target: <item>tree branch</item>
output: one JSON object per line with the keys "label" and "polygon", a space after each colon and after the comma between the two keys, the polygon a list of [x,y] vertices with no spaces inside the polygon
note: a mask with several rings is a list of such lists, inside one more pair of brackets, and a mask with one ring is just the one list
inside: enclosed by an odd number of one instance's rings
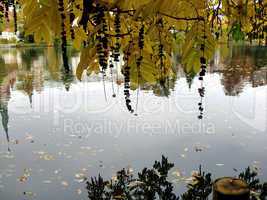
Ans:
{"label": "tree branch", "polygon": [[160,14],[167,17],[177,20],[193,21],[195,20],[204,21],[204,17],[195,17],[191,18],[185,17],[177,17],[170,15],[169,15],[165,13],[160,12],[159,14]]}

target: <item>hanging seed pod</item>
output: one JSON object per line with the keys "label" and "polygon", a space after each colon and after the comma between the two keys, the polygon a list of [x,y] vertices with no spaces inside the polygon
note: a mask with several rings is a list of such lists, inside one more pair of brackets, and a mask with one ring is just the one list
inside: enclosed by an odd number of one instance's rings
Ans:
{"label": "hanging seed pod", "polygon": [[143,23],[139,31],[138,44],[140,55],[138,59],[137,57],[136,63],[139,71],[140,73],[140,66],[143,59],[142,52],[142,51],[144,47],[144,26]]}
{"label": "hanging seed pod", "polygon": [[109,63],[110,72],[112,83],[112,90],[113,92],[112,97],[115,98],[116,96],[114,88],[113,73],[114,66],[112,60],[110,60]]}
{"label": "hanging seed pod", "polygon": [[[206,60],[204,56],[202,57],[200,57],[200,63],[204,65],[205,63],[206,65]],[[204,53],[204,50],[203,51]]]}
{"label": "hanging seed pod", "polygon": [[62,50],[65,49],[65,48],[67,45],[66,31],[65,26],[65,22],[66,16],[64,10],[65,12],[64,5],[64,0],[58,0],[58,9],[60,13],[61,19],[61,34],[62,46]]}
{"label": "hanging seed pod", "polygon": [[68,59],[67,54],[67,35],[65,26],[65,22],[66,18],[64,4],[64,0],[58,0],[58,11],[60,12],[61,20],[61,47],[62,51],[63,63],[64,67],[67,72],[69,71]]}
{"label": "hanging seed pod", "polygon": [[108,61],[107,63],[108,55],[108,40],[106,32],[108,31],[108,27],[105,18],[104,7],[100,6],[102,5],[97,4],[96,7],[96,12],[94,16],[93,17],[94,23],[98,26],[102,25],[101,26],[101,27],[97,32],[96,40],[97,42],[97,52],[99,63],[101,68],[101,72],[105,75],[106,70],[108,66]]}
{"label": "hanging seed pod", "polygon": [[[75,16],[73,12],[73,10],[74,12],[73,7],[71,7],[69,13],[70,26],[70,30],[71,38],[73,41],[75,38],[75,33],[73,27],[73,21],[75,20]],[[75,0],[71,0],[70,2],[71,6],[74,4]]]}
{"label": "hanging seed pod", "polygon": [[144,26],[143,23],[139,31],[138,44],[140,50],[142,50],[144,47]]}
{"label": "hanging seed pod", "polygon": [[160,73],[161,78],[160,82],[161,86],[164,86],[165,80],[164,76],[166,72],[165,70],[164,63],[164,47],[162,41],[162,34],[163,24],[163,20],[161,17],[158,21],[158,31],[159,41],[158,52],[158,56],[160,60],[160,69],[161,75]]}
{"label": "hanging seed pod", "polygon": [[125,100],[126,106],[129,111],[129,112],[134,113],[134,111],[131,105],[130,92],[130,66],[128,65],[129,57],[131,53],[130,54],[131,47],[133,43],[132,39],[129,43],[129,46],[126,52],[125,51],[124,61],[126,64],[124,68],[124,73],[123,71],[124,77],[124,90]]}
{"label": "hanging seed pod", "polygon": [[202,87],[198,89],[199,95],[202,97],[204,97],[205,93],[205,89],[206,88]]}
{"label": "hanging seed pod", "polygon": [[8,23],[9,21],[9,2],[6,0],[4,1],[3,2],[3,3],[5,7],[5,18]]}
{"label": "hanging seed pod", "polygon": [[1,25],[4,21],[4,11],[5,13],[4,9],[5,10],[4,8],[4,4],[3,6],[2,1],[0,1],[0,23]]}
{"label": "hanging seed pod", "polygon": [[120,14],[118,11],[115,16],[114,26],[115,28],[116,37],[116,41],[114,51],[114,60],[115,62],[119,62],[120,50],[121,47],[120,40],[121,25]]}
{"label": "hanging seed pod", "polygon": [[12,0],[11,3],[13,8],[13,12],[14,24],[14,32],[17,33],[17,17],[16,4],[16,0]]}
{"label": "hanging seed pod", "polygon": [[203,34],[202,39],[203,37],[203,42],[204,43],[200,44],[200,50],[202,54],[201,58],[200,56],[200,61],[201,69],[199,75],[199,79],[201,82],[201,86],[202,87],[198,88],[198,92],[200,96],[200,102],[198,104],[200,113],[198,117],[199,119],[203,119],[203,113],[204,111],[203,104],[202,102],[205,95],[205,87],[203,85],[204,76],[206,75],[206,69],[207,61],[205,57],[205,50],[206,46],[205,45],[207,37],[206,34],[205,25],[205,21],[203,22],[204,24]]}
{"label": "hanging seed pod", "polygon": [[162,58],[163,58],[164,54],[163,49],[163,45],[161,43],[159,46],[159,57]]}

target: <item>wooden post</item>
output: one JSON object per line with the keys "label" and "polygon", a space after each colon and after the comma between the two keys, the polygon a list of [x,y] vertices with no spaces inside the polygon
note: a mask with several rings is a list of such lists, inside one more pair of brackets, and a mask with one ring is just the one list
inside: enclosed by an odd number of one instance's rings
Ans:
{"label": "wooden post", "polygon": [[213,185],[213,200],[249,200],[250,198],[250,192],[248,184],[244,181],[240,179],[228,177],[224,177],[216,180]]}

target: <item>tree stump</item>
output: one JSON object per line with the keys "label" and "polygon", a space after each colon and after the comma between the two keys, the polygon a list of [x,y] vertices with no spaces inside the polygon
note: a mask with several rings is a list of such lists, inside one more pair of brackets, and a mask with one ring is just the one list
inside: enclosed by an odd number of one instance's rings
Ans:
{"label": "tree stump", "polygon": [[213,185],[213,200],[249,200],[250,198],[250,192],[248,184],[244,181],[240,179],[228,177],[224,177],[216,180]]}

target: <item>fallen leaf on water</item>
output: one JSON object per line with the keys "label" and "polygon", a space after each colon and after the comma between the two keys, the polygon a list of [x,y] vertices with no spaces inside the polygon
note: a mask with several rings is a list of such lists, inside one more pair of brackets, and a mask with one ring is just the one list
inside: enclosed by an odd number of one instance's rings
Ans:
{"label": "fallen leaf on water", "polygon": [[114,181],[114,182],[118,180],[117,176],[115,174],[113,177],[112,175],[112,179],[111,177],[112,181]]}
{"label": "fallen leaf on water", "polygon": [[56,159],[54,157],[54,156],[49,154],[49,153],[42,151],[37,151],[39,152],[34,152],[34,153],[39,155],[40,159],[46,160],[47,161]]}
{"label": "fallen leaf on water", "polygon": [[196,144],[195,144],[194,148],[196,153],[197,152],[201,152],[210,148],[210,146],[208,145],[202,145],[198,143]]}
{"label": "fallen leaf on water", "polygon": [[75,173],[75,178],[77,182],[82,183],[80,182],[85,182],[87,180],[87,176],[86,178],[85,174],[81,173],[77,173],[76,175]]}
{"label": "fallen leaf on water", "polygon": [[179,155],[183,158],[186,158],[186,155],[185,154],[181,154]]}
{"label": "fallen leaf on water", "polygon": [[54,157],[52,155],[46,154],[43,156],[43,159],[49,161],[50,160],[54,160]]}
{"label": "fallen leaf on water", "polygon": [[57,169],[59,170],[55,170],[54,173],[55,174],[57,174],[61,172],[61,169]]}
{"label": "fallen leaf on water", "polygon": [[27,133],[26,134],[25,140],[33,140],[33,136]]}
{"label": "fallen leaf on water", "polygon": [[23,192],[24,195],[30,197],[35,197],[36,195],[36,194],[30,191],[27,191]]}
{"label": "fallen leaf on water", "polygon": [[30,173],[31,169],[24,169],[24,174],[18,178],[18,181],[23,182],[23,183],[27,181],[30,176]]}
{"label": "fallen leaf on water", "polygon": [[68,185],[70,184],[66,181],[62,181],[61,184],[66,187],[70,186]]}
{"label": "fallen leaf on water", "polygon": [[82,190],[81,189],[77,189],[76,191],[78,195],[81,195],[82,194]]}
{"label": "fallen leaf on water", "polygon": [[26,182],[28,179],[28,177],[27,177],[23,175],[24,176],[19,177],[18,181],[19,180],[21,182]]}
{"label": "fallen leaf on water", "polygon": [[85,168],[82,168],[81,171],[86,172],[89,170]]}
{"label": "fallen leaf on water", "polygon": [[172,171],[172,175],[179,177],[181,177],[181,175],[180,171],[177,170],[173,172]]}

